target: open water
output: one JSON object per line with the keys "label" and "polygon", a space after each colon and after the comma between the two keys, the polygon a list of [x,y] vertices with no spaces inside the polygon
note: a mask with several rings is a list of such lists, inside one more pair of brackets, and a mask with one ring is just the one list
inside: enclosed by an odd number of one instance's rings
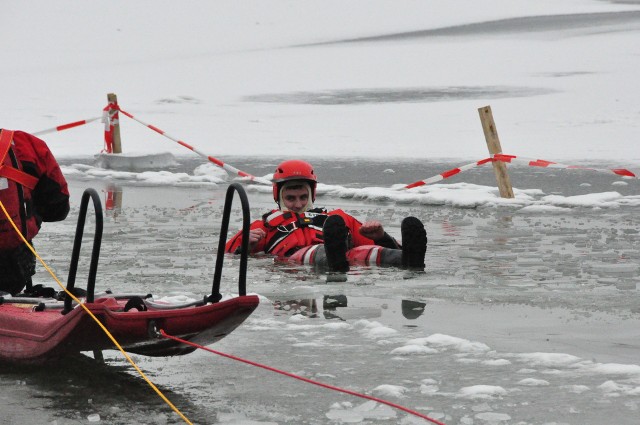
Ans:
{"label": "open water", "polygon": [[[347,283],[330,283],[306,269],[276,263],[269,257],[250,258],[247,287],[265,299],[247,322],[212,348],[343,388],[384,398],[450,424],[637,424],[640,420],[640,217],[637,207],[621,206],[614,208],[573,207],[570,212],[525,212],[499,206],[466,208],[376,202],[321,196],[315,204],[341,208],[358,217],[381,219],[389,233],[398,237],[401,219],[412,214],[425,221],[429,238],[426,274],[410,275],[396,269],[357,269],[350,272]],[[110,189],[121,193],[121,207],[107,211],[97,289],[165,295],[188,294],[198,299],[210,290],[226,188],[142,187],[131,182],[78,179],[70,181],[74,203],[69,219],[61,223],[46,223],[35,247],[65,282],[82,189],[93,186],[106,196]],[[426,421],[375,403],[314,386],[205,352],[196,352],[180,358],[134,358],[149,377],[194,424],[418,424]],[[2,424],[175,424],[184,422],[150,389],[118,352],[105,352],[105,366],[79,356],[45,367],[3,366],[0,376]],[[383,186],[425,178],[464,163],[349,160],[314,161],[324,183],[354,187]],[[616,191],[625,196],[640,196],[640,184],[614,185],[615,176],[577,171],[510,168],[512,182],[518,189],[537,188],[548,194],[572,195]],[[271,171],[278,159],[231,158],[228,162],[259,177]],[[489,168],[475,170],[450,180],[496,186]],[[239,260],[225,259],[223,290],[236,291]],[[274,205],[268,194],[248,192],[254,218]],[[40,266],[36,283],[55,285]],[[193,171],[197,160],[183,160],[177,170]],[[84,281],[89,255],[86,250],[84,269],[79,271],[77,285]],[[241,223],[237,202],[232,229]]]}

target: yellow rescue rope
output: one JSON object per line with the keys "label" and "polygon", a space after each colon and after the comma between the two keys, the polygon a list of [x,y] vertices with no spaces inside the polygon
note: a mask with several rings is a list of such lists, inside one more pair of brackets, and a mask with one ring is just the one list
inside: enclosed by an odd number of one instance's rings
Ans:
{"label": "yellow rescue rope", "polygon": [[69,296],[81,306],[89,316],[93,319],[120,351],[129,362],[156,393],[161,397],[164,402],[170,406],[172,410],[178,414],[187,424],[194,425],[189,420],[177,407],[173,405],[165,395],[157,388],[132,359],[124,350],[112,334],[108,330],[83,303],[65,288],[65,286],[61,283],[57,277],[35,250],[31,244],[26,240],[14,222],[5,208],[4,204],[0,200],[0,207],[13,227],[16,232],[31,251],[38,259],[57,283],[67,294]]}

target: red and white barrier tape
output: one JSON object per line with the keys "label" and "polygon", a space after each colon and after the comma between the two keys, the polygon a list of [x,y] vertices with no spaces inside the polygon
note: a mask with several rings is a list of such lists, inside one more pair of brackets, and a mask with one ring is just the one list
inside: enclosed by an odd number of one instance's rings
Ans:
{"label": "red and white barrier tape", "polygon": [[271,186],[272,182],[263,178],[254,176],[248,173],[242,171],[218,159],[208,155],[194,147],[170,135],[162,130],[139,119],[122,109],[119,109],[124,115],[142,124],[163,136],[187,148],[218,166],[228,171],[241,177],[249,178],[252,181]]}
{"label": "red and white barrier tape", "polygon": [[420,186],[437,182],[473,168],[483,165],[489,162],[492,162],[492,158],[489,157],[479,161],[461,166],[444,172],[429,178],[415,182],[405,186],[404,189],[409,189]]}
{"label": "red and white barrier tape", "polygon": [[626,169],[603,169],[569,165],[544,160],[518,157],[513,155],[499,154],[492,155],[495,159],[495,160],[507,163],[517,163],[537,167],[565,169],[580,169],[614,174],[626,177],[637,178],[635,174]]}
{"label": "red and white barrier tape", "polygon": [[412,183],[403,187],[405,189],[409,189],[420,186],[437,182],[473,168],[495,161],[499,161],[507,163],[516,163],[530,166],[551,168],[564,169],[579,169],[616,174],[624,177],[637,178],[635,174],[626,169],[603,169],[568,165],[544,160],[518,157],[513,155],[500,154],[496,154],[491,157],[469,164],[464,165],[444,172],[429,178]]}
{"label": "red and white barrier tape", "polygon": [[[118,111],[165,137],[187,148],[218,166],[238,176],[248,178],[252,181],[267,185],[273,184],[269,180],[246,173],[214,157],[208,155],[194,147],[170,135],[162,130],[139,119],[122,109],[116,104],[109,103],[103,110],[103,116],[78,121],[31,133],[36,136],[69,129],[102,119],[105,124],[105,144],[107,152],[112,153],[112,141],[113,127],[119,119]],[[409,189],[437,182],[493,161],[522,164],[529,166],[562,169],[579,169],[616,174],[624,177],[637,178],[634,173],[626,169],[605,169],[568,165],[545,160],[527,158],[504,154],[496,154],[491,157],[454,168],[429,178],[412,183],[403,187],[403,189]]]}
{"label": "red and white barrier tape", "polygon": [[52,128],[31,133],[35,136],[38,136],[51,133],[65,130],[79,126],[84,125],[88,123],[102,119],[102,117],[96,117],[88,119],[77,121],[71,123],[65,124]]}

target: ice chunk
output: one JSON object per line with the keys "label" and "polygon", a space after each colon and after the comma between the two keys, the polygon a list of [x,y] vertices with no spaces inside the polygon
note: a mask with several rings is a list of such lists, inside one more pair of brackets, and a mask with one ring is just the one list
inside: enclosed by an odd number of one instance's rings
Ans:
{"label": "ice chunk", "polygon": [[492,398],[506,395],[507,391],[503,387],[499,386],[489,385],[475,385],[461,388],[458,392],[457,397],[473,399],[488,399]]}

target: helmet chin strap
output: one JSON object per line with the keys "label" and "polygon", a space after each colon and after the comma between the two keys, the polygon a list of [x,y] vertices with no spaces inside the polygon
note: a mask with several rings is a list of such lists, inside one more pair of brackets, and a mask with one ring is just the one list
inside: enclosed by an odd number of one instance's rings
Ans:
{"label": "helmet chin strap", "polygon": [[297,211],[297,213],[305,212],[313,208],[312,193],[310,184],[305,181],[294,180],[288,181],[283,184],[279,191],[279,195],[278,196],[279,200],[278,204],[279,208],[283,211],[291,211],[287,209],[284,203],[283,196],[284,189],[288,187],[294,186],[298,186],[302,185],[306,188],[308,195],[308,201],[305,207],[301,211]]}

